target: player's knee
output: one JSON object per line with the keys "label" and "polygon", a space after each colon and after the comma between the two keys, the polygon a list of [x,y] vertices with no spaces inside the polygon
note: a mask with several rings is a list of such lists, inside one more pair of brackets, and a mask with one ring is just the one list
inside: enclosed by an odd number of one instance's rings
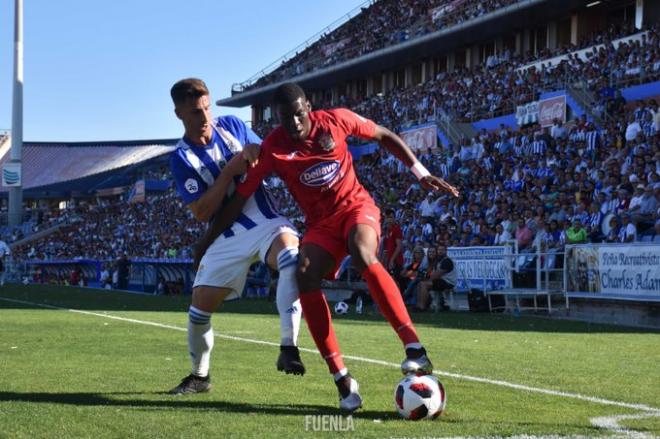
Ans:
{"label": "player's knee", "polygon": [[203,286],[199,286],[194,288],[193,287],[192,301],[192,305],[196,308],[203,311],[212,313],[224,299],[231,293],[231,289]]}
{"label": "player's knee", "polygon": [[352,247],[351,255],[352,261],[355,267],[360,271],[364,270],[367,267],[377,261],[376,253],[368,246],[364,245],[360,245],[360,243],[356,243],[356,245]]}

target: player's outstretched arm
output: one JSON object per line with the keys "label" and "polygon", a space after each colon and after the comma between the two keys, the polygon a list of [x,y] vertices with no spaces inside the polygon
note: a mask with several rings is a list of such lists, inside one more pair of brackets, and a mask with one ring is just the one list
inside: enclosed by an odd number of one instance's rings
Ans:
{"label": "player's outstretched arm", "polygon": [[446,192],[458,198],[459,190],[441,178],[431,175],[429,171],[420,163],[415,155],[402,139],[396,134],[384,127],[376,125],[374,137],[377,142],[405,164],[413,173],[418,179],[423,187],[427,189]]}
{"label": "player's outstretched arm", "polygon": [[219,236],[227,229],[238,219],[247,200],[247,199],[238,193],[234,193],[231,197],[226,205],[217,210],[205,233],[194,246],[194,269],[197,269],[202,257],[208,248],[215,240]]}

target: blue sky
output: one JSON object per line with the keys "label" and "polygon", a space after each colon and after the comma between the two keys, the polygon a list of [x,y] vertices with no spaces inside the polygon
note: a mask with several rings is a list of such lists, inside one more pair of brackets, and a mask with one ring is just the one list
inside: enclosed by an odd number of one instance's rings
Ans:
{"label": "blue sky", "polygon": [[[194,76],[204,79],[210,88],[212,101],[229,95],[232,83],[242,82],[356,7],[365,0],[300,1],[282,0],[244,0],[237,2],[221,0],[24,0],[24,141],[75,141],[171,138],[181,136],[182,130],[168,95],[171,85],[180,78]],[[12,128],[13,40],[14,0],[0,0],[0,130]],[[245,119],[250,119],[250,110],[214,107],[214,114],[236,114]]]}

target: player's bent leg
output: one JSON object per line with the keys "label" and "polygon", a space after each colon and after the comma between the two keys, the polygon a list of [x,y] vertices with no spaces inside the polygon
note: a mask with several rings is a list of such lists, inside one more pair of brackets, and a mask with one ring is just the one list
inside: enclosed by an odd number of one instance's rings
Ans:
{"label": "player's bent leg", "polygon": [[327,364],[337,386],[340,397],[340,407],[343,411],[351,412],[361,407],[362,401],[358,391],[357,381],[349,375],[341,354],[332,323],[330,311],[325,296],[321,290],[321,280],[334,269],[335,264],[333,256],[319,245],[309,243],[301,245],[299,263],[297,273],[297,279],[300,290],[300,300],[308,327],[318,349]]}
{"label": "player's bent leg", "polygon": [[418,373],[425,374],[432,373],[432,365],[427,356],[425,350],[420,342],[396,282],[377,258],[378,236],[377,231],[371,226],[367,224],[357,224],[349,230],[348,241],[349,251],[357,268],[361,270],[370,292],[377,305],[399,337],[404,345],[407,357],[402,364],[402,370],[403,374],[412,373]]}
{"label": "player's bent leg", "polygon": [[276,302],[280,320],[281,333],[280,354],[276,363],[277,369],[288,374],[304,375],[305,369],[297,345],[302,310],[298,296],[298,289],[296,279],[296,271],[298,263],[298,237],[291,233],[282,233],[275,238],[269,250],[267,259],[268,265],[280,272],[276,292]]}
{"label": "player's bent leg", "polygon": [[209,374],[210,358],[214,343],[213,332],[210,321],[213,312],[218,306],[233,290],[228,288],[222,288],[206,286],[198,286],[193,289],[192,303],[189,309],[188,336],[188,342],[192,365],[192,372],[182,380],[180,384],[169,392],[176,395],[205,392],[211,390],[211,382]]}

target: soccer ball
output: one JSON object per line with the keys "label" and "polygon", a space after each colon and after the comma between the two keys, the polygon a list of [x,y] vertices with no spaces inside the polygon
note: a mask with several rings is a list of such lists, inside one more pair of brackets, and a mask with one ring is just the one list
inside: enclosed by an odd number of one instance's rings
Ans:
{"label": "soccer ball", "polygon": [[443,386],[435,376],[429,375],[418,376],[414,375],[408,375],[399,382],[395,389],[394,394],[395,406],[400,416],[409,420],[434,419],[441,415],[444,410],[446,401],[446,394]]}
{"label": "soccer ball", "polygon": [[342,301],[335,303],[334,310],[337,315],[342,315],[347,314],[349,309],[349,305],[345,302],[343,301]]}

